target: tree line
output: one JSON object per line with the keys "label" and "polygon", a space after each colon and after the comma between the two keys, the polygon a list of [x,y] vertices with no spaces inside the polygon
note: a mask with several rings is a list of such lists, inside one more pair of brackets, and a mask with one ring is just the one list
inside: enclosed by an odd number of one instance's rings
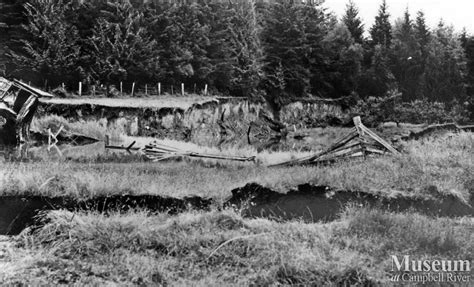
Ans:
{"label": "tree line", "polygon": [[10,76],[19,77],[41,86],[46,82],[52,87],[65,83],[68,88],[76,87],[79,80],[86,84],[101,84],[108,88],[121,82],[155,83],[160,81],[164,85],[207,85],[216,92],[229,95],[265,99],[276,108],[295,99],[316,97],[327,98],[344,98],[343,104],[349,105],[373,97],[379,98],[399,94],[402,102],[423,101],[465,105],[467,109],[472,109],[474,82],[474,38],[465,32],[459,33],[441,21],[436,27],[428,27],[422,10],[413,15],[407,10],[402,18],[392,21],[387,3],[382,0],[374,25],[365,28],[355,3],[349,0],[344,16],[340,20],[321,7],[321,1],[291,1],[287,0],[267,1],[252,0],[240,1],[112,1],[100,0],[88,1],[54,0],[11,1],[1,0],[0,5],[0,47],[0,71]]}

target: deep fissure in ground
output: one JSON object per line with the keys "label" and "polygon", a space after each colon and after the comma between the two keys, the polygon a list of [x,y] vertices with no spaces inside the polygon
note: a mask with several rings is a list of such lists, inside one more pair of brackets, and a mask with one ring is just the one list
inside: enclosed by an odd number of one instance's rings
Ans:
{"label": "deep fissure in ground", "polygon": [[214,208],[218,209],[231,208],[238,210],[244,217],[252,218],[261,217],[279,221],[300,219],[306,222],[326,222],[336,220],[348,205],[365,206],[396,212],[413,211],[430,216],[453,217],[474,216],[474,201],[471,197],[470,203],[466,203],[453,196],[441,196],[429,198],[422,198],[401,196],[389,198],[363,192],[336,190],[326,186],[316,186],[309,184],[300,185],[295,189],[283,194],[255,183],[250,183],[243,187],[232,190],[232,196],[228,199],[222,205],[210,198],[192,197],[176,198],[153,195],[126,195],[100,196],[84,200],[80,200],[70,197],[14,196],[6,196],[0,197],[0,234],[13,235],[19,234],[23,229],[29,226],[35,226],[39,224],[38,216],[43,212],[50,210],[64,209],[72,211],[93,211],[101,213],[122,212],[133,210],[145,210],[151,213],[164,212],[175,214],[191,210],[197,210],[208,211]]}

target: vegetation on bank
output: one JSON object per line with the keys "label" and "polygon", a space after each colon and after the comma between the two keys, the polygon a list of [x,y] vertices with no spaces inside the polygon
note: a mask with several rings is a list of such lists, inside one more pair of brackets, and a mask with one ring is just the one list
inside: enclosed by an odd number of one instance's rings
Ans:
{"label": "vegetation on bank", "polygon": [[45,215],[43,219],[45,225],[36,230],[26,230],[15,239],[17,247],[11,250],[6,259],[11,261],[11,266],[3,272],[3,282],[29,284],[125,284],[191,285],[198,286],[295,284],[312,285],[367,285],[388,283],[391,275],[391,255],[402,256],[408,254],[415,260],[453,259],[474,260],[473,243],[474,225],[470,219],[433,218],[411,213],[390,213],[385,211],[349,207],[338,221],[326,224],[294,222],[280,223],[264,219],[245,219],[233,211],[194,212],[171,216],[164,214],[151,215],[141,212],[107,215],[93,213],[73,213],[62,211],[54,211]]}
{"label": "vegetation on bank", "polygon": [[[325,185],[340,189],[378,193],[388,196],[400,193],[409,195],[428,196],[439,194],[451,194],[468,201],[474,190],[474,164],[472,158],[474,147],[474,137],[472,133],[447,134],[439,137],[407,142],[402,156],[387,156],[338,162],[329,166],[267,168],[262,164],[278,162],[308,154],[288,153],[263,153],[257,157],[262,165],[255,165],[251,163],[227,163],[211,161],[174,161],[153,163],[147,162],[115,163],[106,162],[102,163],[88,160],[83,163],[65,160],[54,162],[5,162],[0,167],[0,194],[33,194],[49,196],[67,195],[80,198],[88,198],[97,195],[126,194],[158,194],[164,196],[180,197],[194,195],[214,198],[220,200],[227,198],[231,190],[251,182],[256,182],[282,192],[286,192],[291,188],[299,184],[310,183],[316,185]],[[250,150],[241,150],[241,155],[252,155]]]}
{"label": "vegetation on bank", "polygon": [[[474,38],[465,32],[459,33],[441,21],[436,27],[427,27],[423,11],[413,15],[407,10],[402,19],[391,19],[389,6],[383,0],[373,27],[363,27],[355,2],[349,1],[345,15],[339,20],[323,8],[322,1],[196,1],[78,1],[66,0],[44,1],[6,1],[0,1],[0,49],[6,50],[0,58],[0,69],[9,76],[20,77],[39,86],[56,88],[64,83],[69,91],[77,91],[79,81],[83,82],[84,95],[94,85],[99,94],[103,84],[111,95],[118,95],[120,81],[124,83],[123,88],[129,93],[134,81],[142,90],[147,83],[150,89],[155,89],[158,82],[162,83],[162,92],[177,92],[183,82],[188,92],[199,92],[207,85],[210,91],[258,99],[263,96],[276,111],[284,104],[299,99],[314,96],[325,98],[345,98],[338,104],[347,107],[370,98],[384,98],[400,91],[400,103],[419,101],[443,103],[447,111],[457,104],[463,111],[472,112],[474,77]],[[368,30],[370,37],[364,37],[364,30]]]}

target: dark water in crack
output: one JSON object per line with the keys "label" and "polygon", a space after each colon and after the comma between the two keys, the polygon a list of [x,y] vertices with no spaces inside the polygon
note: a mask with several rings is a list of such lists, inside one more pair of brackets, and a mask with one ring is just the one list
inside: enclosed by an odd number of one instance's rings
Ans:
{"label": "dark water in crack", "polygon": [[[453,217],[474,216],[473,201],[467,204],[454,197],[433,198],[427,199],[403,197],[391,198],[384,198],[361,192],[335,191],[323,186],[301,185],[296,189],[284,194],[276,192],[257,184],[253,183],[232,191],[232,197],[224,203],[224,208],[235,208],[241,211],[244,217],[256,218],[261,217],[281,221],[298,219],[307,222],[325,222],[337,219],[347,205],[355,205],[372,207],[394,212],[413,211],[430,216]],[[64,209],[72,211],[84,210],[100,212],[106,214],[110,212],[125,212],[131,210],[146,210],[152,212],[166,212],[174,214],[188,210],[210,210],[212,206],[218,206],[213,200],[197,197],[187,197],[182,199],[147,195],[119,195],[121,196],[97,197],[81,201],[65,197],[48,198],[44,197],[24,197],[12,196],[0,197],[0,235],[14,235],[22,231],[25,227],[37,224],[36,217],[39,212],[47,210]]]}
{"label": "dark water in crack", "polygon": [[172,198],[148,195],[118,195],[120,196],[98,197],[81,201],[66,197],[58,197],[52,198],[36,196],[25,197],[13,196],[8,196],[0,197],[0,235],[15,235],[19,233],[28,226],[37,224],[37,215],[42,211],[64,209],[71,211],[94,211],[105,214],[112,212],[126,212],[132,210],[146,210],[152,212],[167,212],[171,214],[175,214],[183,211],[196,209],[201,210],[209,210],[213,200],[198,197]]}
{"label": "dark water in crack", "polygon": [[232,191],[232,197],[225,205],[233,206],[241,209],[244,216],[249,217],[263,217],[282,221],[298,219],[307,222],[329,221],[337,219],[348,205],[365,206],[396,212],[413,211],[430,216],[453,217],[474,216],[473,198],[470,203],[465,203],[453,196],[444,196],[440,198],[423,198],[403,197],[387,198],[373,195],[368,193],[336,190],[323,186],[313,186],[308,184],[300,185],[296,190],[292,190],[285,194],[280,193],[253,183]]}

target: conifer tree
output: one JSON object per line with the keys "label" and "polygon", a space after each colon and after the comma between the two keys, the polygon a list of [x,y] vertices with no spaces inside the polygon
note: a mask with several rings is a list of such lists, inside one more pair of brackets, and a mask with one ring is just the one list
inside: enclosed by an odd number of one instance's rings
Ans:
{"label": "conifer tree", "polygon": [[310,5],[299,3],[295,4],[289,1],[281,0],[266,6],[262,35],[262,43],[264,50],[264,67],[265,77],[262,83],[267,96],[267,100],[274,110],[278,111],[282,104],[289,102],[293,99],[305,97],[314,92],[324,94],[323,90],[327,88],[324,70],[326,63],[326,58],[323,40],[329,26],[328,20],[326,15],[318,4]]}
{"label": "conifer tree", "polygon": [[354,39],[356,43],[362,44],[364,40],[363,36],[364,30],[364,26],[362,23],[362,21],[359,16],[359,11],[355,3],[351,0],[349,0],[349,2],[346,6],[346,10],[344,15],[342,19],[343,22],[347,27],[349,31]]}
{"label": "conifer tree", "polygon": [[390,47],[392,36],[392,29],[391,24],[389,20],[390,15],[388,12],[388,7],[385,0],[383,0],[380,6],[378,14],[375,18],[375,24],[371,27],[370,32],[372,39],[372,45],[380,45],[386,49]]}
{"label": "conifer tree", "polygon": [[428,46],[428,54],[425,71],[426,75],[426,90],[425,94],[429,100],[449,103],[455,99],[465,101],[465,86],[467,73],[466,58],[458,36],[454,32],[453,26],[445,26],[442,21],[434,31],[433,36]]}
{"label": "conifer tree", "polygon": [[327,96],[334,98],[345,96],[348,96],[357,89],[357,81],[361,71],[361,63],[363,55],[363,49],[361,45],[355,42],[346,26],[343,24],[337,24],[326,36],[324,40],[329,62],[328,68],[326,71],[326,82],[331,85],[331,90],[329,91]]}
{"label": "conifer tree", "polygon": [[141,79],[146,81],[156,75],[158,68],[158,52],[156,42],[149,34],[145,28],[143,15],[140,11],[135,9],[129,3],[109,2],[109,8],[112,13],[108,14],[104,10],[105,15],[99,18],[93,29],[92,34],[88,40],[89,45],[92,47],[92,64],[89,70],[90,76],[106,86],[106,93],[108,94],[110,85],[123,80],[133,81]]}
{"label": "conifer tree", "polygon": [[404,101],[412,101],[417,98],[419,90],[420,77],[423,71],[421,55],[414,33],[413,24],[408,10],[406,10],[402,19],[399,19],[396,23],[394,29],[394,37],[392,41],[392,45],[390,51],[390,67],[398,83],[398,87],[402,95]]}
{"label": "conifer tree", "polygon": [[[469,100],[474,108],[474,36],[469,36],[464,28],[461,35],[460,40],[466,56],[467,64],[467,85],[466,90],[467,88],[467,94],[471,97]],[[474,109],[472,112],[472,116],[474,116]]]}
{"label": "conifer tree", "polygon": [[12,62],[16,65],[17,72],[26,75],[33,73],[42,79],[36,79],[37,84],[42,84],[46,79],[51,86],[58,85],[62,82],[74,82],[79,78],[83,71],[79,64],[81,53],[81,48],[79,44],[78,30],[67,21],[66,13],[71,7],[70,3],[64,2],[60,0],[56,1],[43,1],[37,0],[25,5],[28,20],[28,24],[23,27],[28,36],[20,40],[23,49],[19,51],[11,51]]}
{"label": "conifer tree", "polygon": [[430,40],[431,35],[429,30],[426,24],[426,22],[424,14],[422,11],[417,11],[417,16],[415,22],[413,26],[415,36],[420,46],[420,48],[423,52]]}
{"label": "conifer tree", "polygon": [[23,0],[1,0],[0,3],[0,72],[5,72],[7,73],[14,72],[11,60],[8,56],[12,50],[17,53],[22,53],[22,43],[19,41],[27,36],[26,31],[21,27],[29,22],[28,21],[24,5],[29,1]]}

